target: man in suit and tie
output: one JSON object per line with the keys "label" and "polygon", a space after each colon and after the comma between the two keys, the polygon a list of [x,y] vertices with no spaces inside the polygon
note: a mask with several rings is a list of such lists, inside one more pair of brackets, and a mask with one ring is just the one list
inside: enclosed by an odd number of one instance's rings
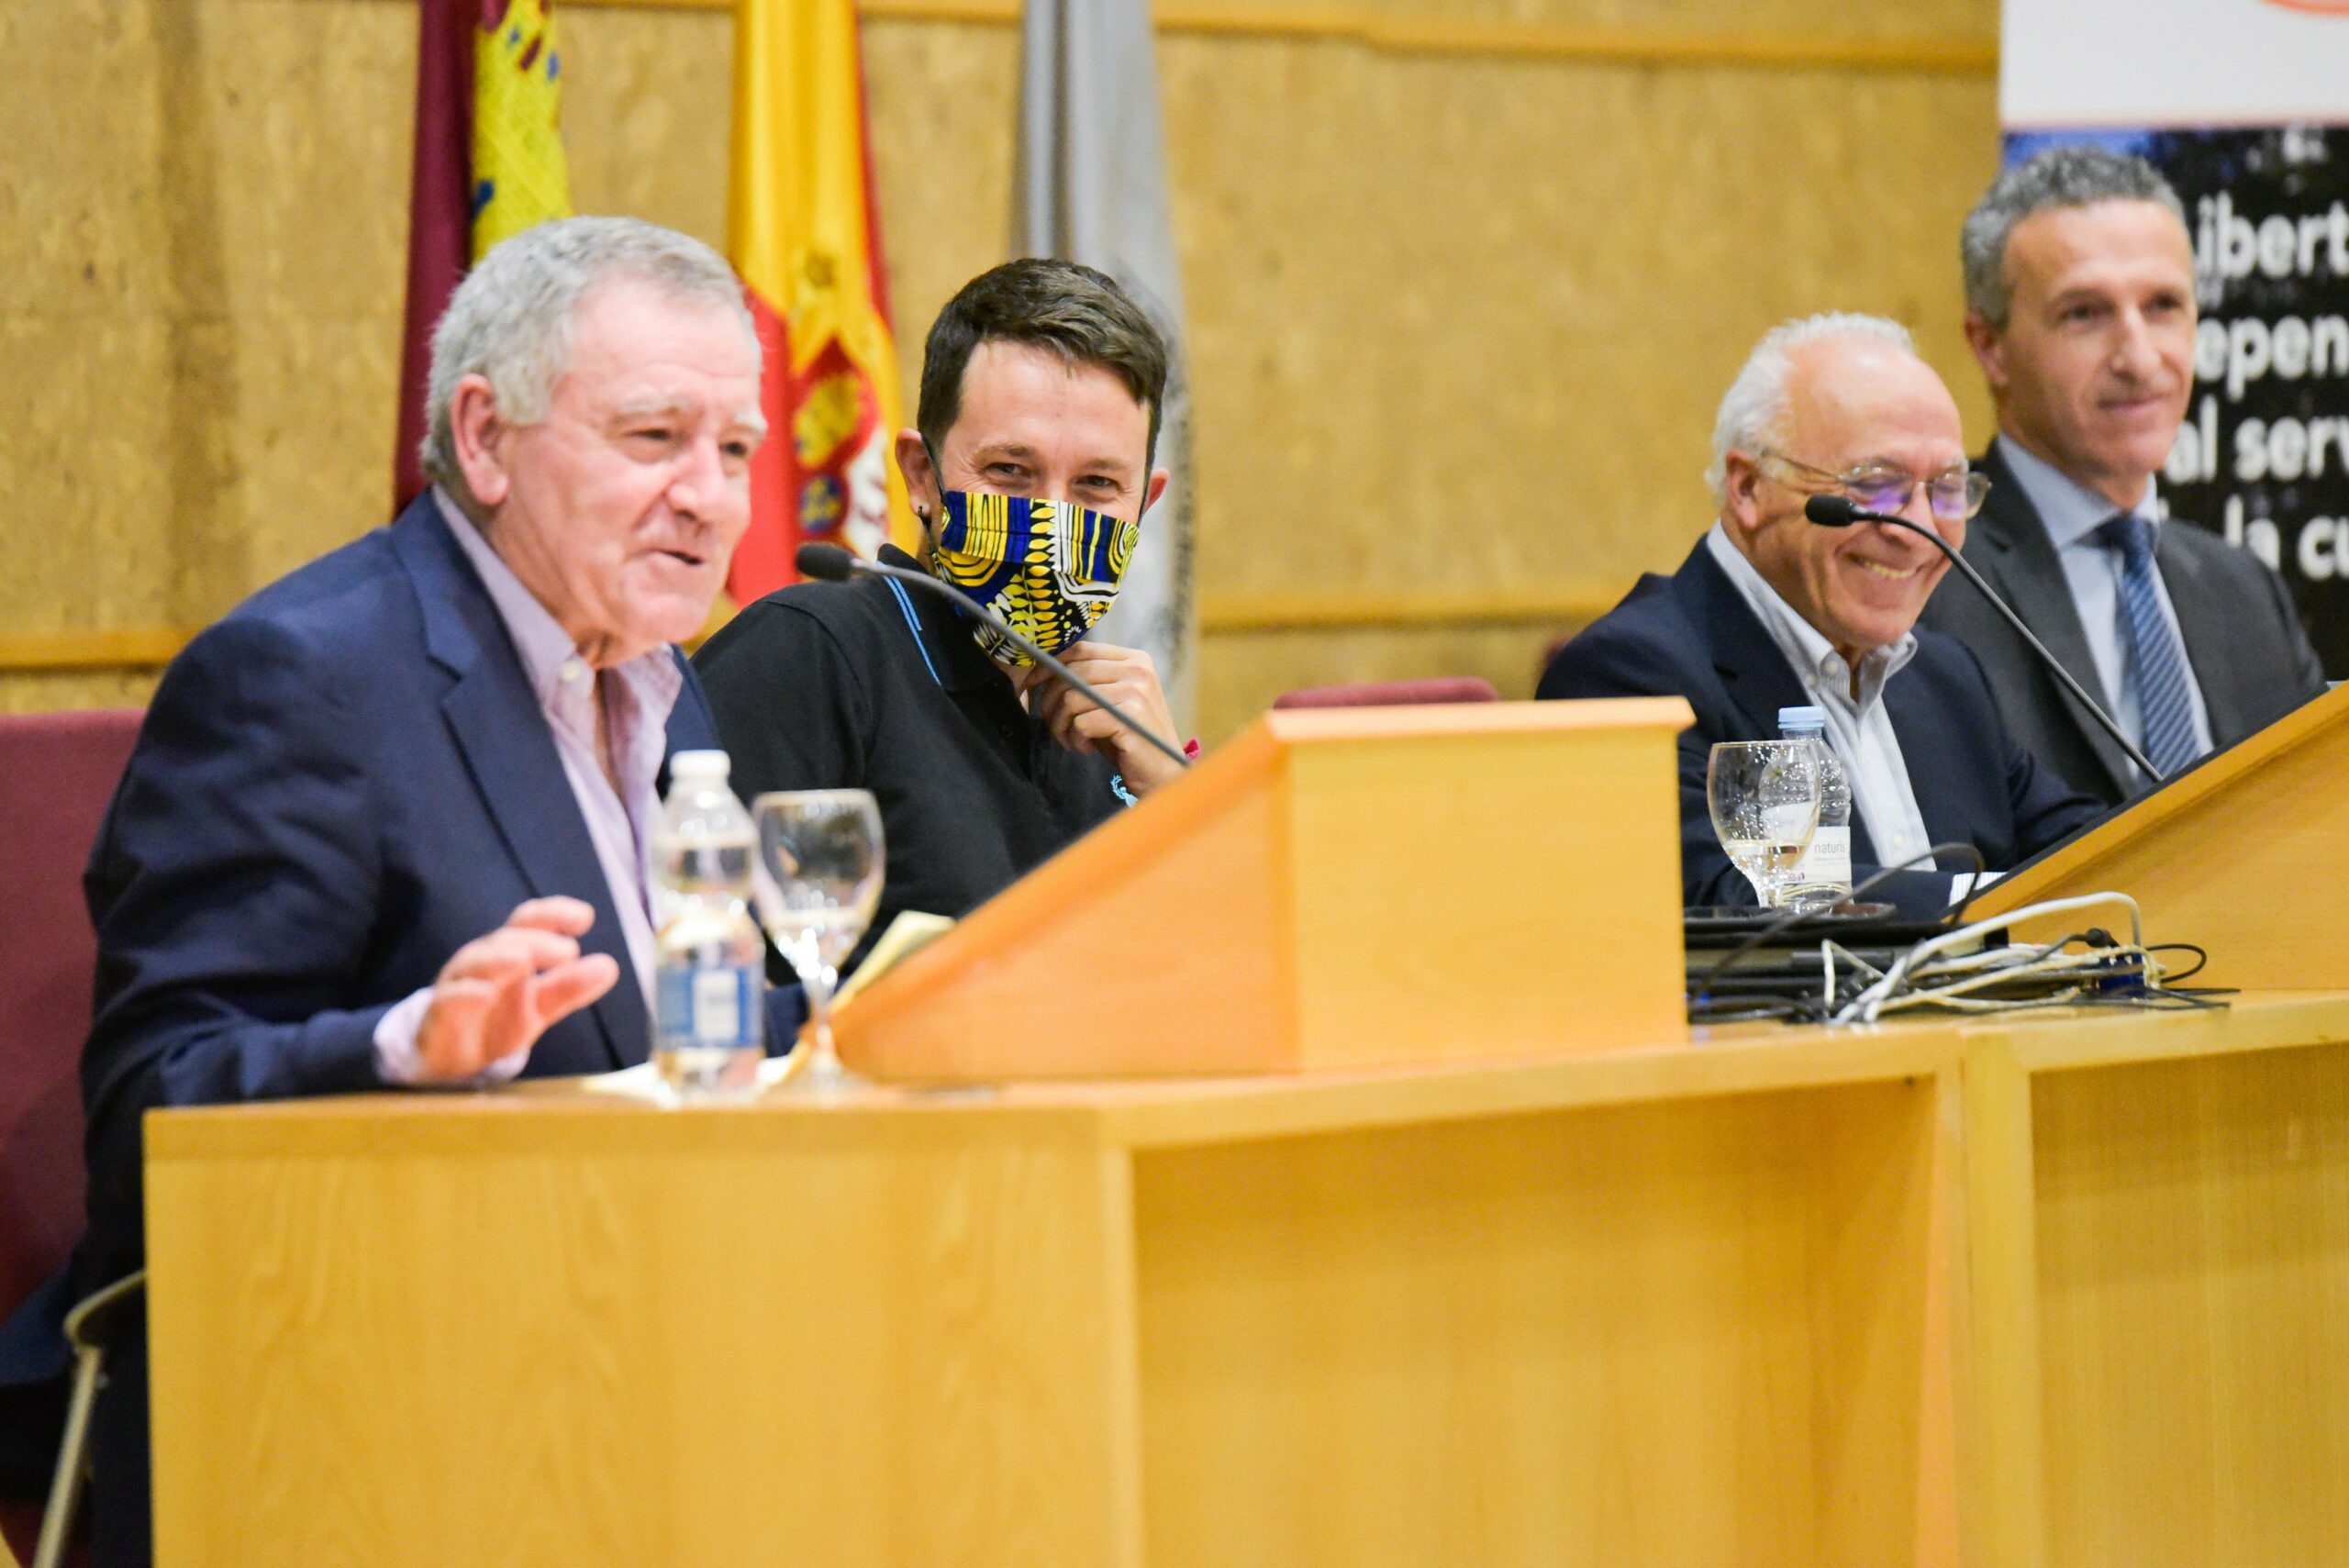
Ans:
{"label": "man in suit and tie", "polygon": [[1968,472],[1955,403],[1896,322],[1832,314],[1785,324],[1764,336],[1724,398],[1716,423],[1711,480],[1719,518],[1673,577],[1644,576],[1624,601],[1565,645],[1545,672],[1536,694],[1544,699],[1677,695],[1690,701],[1697,721],[1678,743],[1684,895],[1688,905],[1751,904],[1753,895],[1716,839],[1707,805],[1706,763],[1715,742],[1775,739],[1781,707],[1816,706],[1854,791],[1851,855],[1854,878],[1915,862],[1879,889],[1911,914],[1938,914],[1959,890],[1949,873],[1971,868],[1965,858],[1924,859],[1933,845],[1968,843],[1991,870],[2004,870],[2095,819],[2100,809],[2038,765],[2007,731],[1979,664],[1961,644],[1914,626],[1949,562],[1909,529],[1869,522],[1835,529],[1809,523],[1803,509],[1811,495],[1837,494],[1959,542],[1982,496],[1981,477]]}
{"label": "man in suit and tie", "polygon": [[[708,709],[674,643],[701,627],[749,517],[748,458],[762,436],[759,346],[730,268],[701,242],[632,219],[579,218],[538,227],[492,250],[459,288],[435,335],[425,468],[434,484],[394,521],[264,589],[197,638],[163,675],[85,878],[99,948],[95,1022],[84,1055],[92,1226],[75,1262],[75,1284],[91,1289],[141,1264],[140,1114],[154,1107],[406,1086],[455,1086],[619,1068],[648,1057],[654,956],[647,854],[666,756],[716,742]],[[97,1417],[92,1518],[100,1568],[149,1557],[144,1320],[118,1334]]]}
{"label": "man in suit and tie", "polygon": [[[2147,162],[2090,147],[2052,149],[2000,173],[1966,221],[1962,239],[1969,341],[1997,404],[1999,431],[1978,466],[1993,484],[1965,552],[2088,692],[2104,696],[2109,711],[2165,777],[2246,736],[2325,689],[2323,673],[2279,577],[2254,556],[2198,528],[2162,520],[2154,480],[2185,417],[2192,387],[2196,311],[2193,256],[2177,195]],[[1936,595],[1924,621],[1974,649],[2019,737],[2076,787],[2116,805],[2153,786],[1977,594]]]}

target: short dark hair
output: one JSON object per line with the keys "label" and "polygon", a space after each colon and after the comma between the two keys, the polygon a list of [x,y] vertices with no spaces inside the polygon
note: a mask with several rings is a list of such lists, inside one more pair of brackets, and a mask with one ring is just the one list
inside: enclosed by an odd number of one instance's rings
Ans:
{"label": "short dark hair", "polygon": [[2004,331],[2010,315],[2011,287],[2005,271],[2006,252],[2013,229],[2025,218],[2048,208],[2089,206],[2107,201],[2150,201],[2164,206],[2184,225],[2186,213],[2175,190],[2156,168],[2142,157],[2116,152],[2092,144],[2054,146],[2000,172],[1965,221],[1961,232],[1961,259],[1967,306],[1996,329]]}
{"label": "short dark hair", "polygon": [[1002,341],[1035,346],[1054,352],[1072,367],[1098,366],[1114,373],[1149,414],[1145,464],[1153,462],[1170,360],[1164,340],[1146,313],[1109,276],[1093,268],[1058,259],[1024,258],[1003,263],[970,281],[941,312],[927,337],[917,425],[934,452],[942,451],[946,435],[960,416],[963,378],[972,355],[983,342]]}

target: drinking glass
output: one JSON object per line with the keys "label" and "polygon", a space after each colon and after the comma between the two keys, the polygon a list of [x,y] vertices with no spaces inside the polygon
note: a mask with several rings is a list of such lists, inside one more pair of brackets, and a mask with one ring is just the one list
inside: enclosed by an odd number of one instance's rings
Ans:
{"label": "drinking glass", "polygon": [[1752,883],[1764,907],[1783,906],[1789,880],[1816,830],[1820,806],[1821,776],[1817,745],[1808,740],[1717,743],[1709,753],[1707,780],[1709,807],[1715,830],[1730,858]]}
{"label": "drinking glass", "polygon": [[841,964],[853,950],[874,917],[883,884],[885,856],[881,818],[874,795],[863,789],[773,792],[757,796],[751,807],[761,846],[760,916],[770,938],[795,967],[807,1000],[810,1024],[806,1060],[792,1077],[817,1090],[836,1089],[856,1081],[838,1061],[831,1026],[831,1005]]}

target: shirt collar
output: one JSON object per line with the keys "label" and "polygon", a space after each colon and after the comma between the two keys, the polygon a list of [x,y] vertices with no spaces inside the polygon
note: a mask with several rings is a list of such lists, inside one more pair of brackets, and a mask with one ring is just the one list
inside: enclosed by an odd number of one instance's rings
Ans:
{"label": "shirt collar", "polygon": [[[979,647],[974,634],[974,618],[964,617],[944,595],[917,589],[883,578],[884,590],[900,596],[901,604],[910,607],[914,632],[920,639],[941,684],[951,690],[967,690],[985,685],[991,680],[1010,683],[1008,672]],[[877,555],[882,563],[921,573],[937,580],[914,558],[894,545],[883,544]],[[957,602],[963,595],[941,582]]]}
{"label": "shirt collar", "polygon": [[[482,582],[507,628],[527,678],[543,710],[552,708],[563,698],[566,681],[586,690],[587,667],[573,641],[550,611],[514,573],[444,490],[436,485],[432,492],[441,516]],[[669,649],[663,645],[614,667],[613,673],[630,688],[647,716],[662,729],[682,687],[683,674]]]}
{"label": "shirt collar", "polygon": [[[1707,536],[1706,546],[1807,687],[1849,704],[1850,673],[1831,641],[1783,599],[1730,539],[1723,526],[1718,520]],[[1856,706],[1864,710],[1880,695],[1883,685],[1915,656],[1916,638],[1912,629],[1893,643],[1866,652],[1859,662],[1860,695]]]}
{"label": "shirt collar", "polygon": [[[2059,550],[2077,547],[2103,548],[2093,536],[2100,526],[2121,510],[2110,498],[2084,485],[2004,435],[1997,438],[1998,450],[2038,516],[2054,547]],[[2144,495],[2132,512],[2158,528],[2160,509],[2154,479],[2149,477]]]}

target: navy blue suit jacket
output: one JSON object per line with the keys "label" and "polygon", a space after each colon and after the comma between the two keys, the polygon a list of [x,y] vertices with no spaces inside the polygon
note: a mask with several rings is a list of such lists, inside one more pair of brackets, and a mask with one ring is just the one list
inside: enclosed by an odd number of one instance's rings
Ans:
{"label": "navy blue suit jacket", "polygon": [[[1646,574],[1620,604],[1565,645],[1546,669],[1536,693],[1541,699],[1677,695],[1689,700],[1697,720],[1680,738],[1678,751],[1685,902],[1692,906],[1753,904],[1755,895],[1719,843],[1708,810],[1705,767],[1715,742],[1776,739],[1777,710],[1812,701],[1759,619],[1701,541],[1673,578]],[[2069,788],[2010,738],[1976,659],[1961,643],[1920,628],[1915,657],[1885,685],[1883,696],[1931,841],[1972,843],[1992,870],[2008,869],[2098,818],[2104,807]],[[1948,904],[1951,880],[1944,874],[1920,871],[1896,874],[1876,892],[1913,916],[1938,915]],[[1878,870],[1876,852],[1860,813],[1852,823],[1854,880]],[[1947,870],[1971,870],[1968,861],[1944,859]]]}
{"label": "navy blue suit jacket", "polygon": [[[98,942],[95,1018],[83,1060],[92,1223],[79,1283],[93,1286],[139,1264],[139,1118],[148,1108],[377,1088],[373,1030],[390,1006],[433,981],[451,954],[531,897],[568,894],[596,910],[582,950],[612,955],[623,976],[597,1003],[554,1024],[530,1050],[529,1075],[593,1073],[646,1060],[651,1026],[596,851],[537,700],[493,601],[427,495],[395,521],[273,584],[199,636],[166,671],[95,845],[84,882]],[[668,728],[672,750],[717,745],[715,727],[696,680],[687,673]]]}
{"label": "navy blue suit jacket", "polygon": [[[0,1425],[10,1475],[53,1451],[55,1406],[38,1392],[67,1364],[60,1321],[69,1301],[142,1265],[141,1117],[150,1108],[378,1089],[373,1031],[389,1006],[434,981],[449,956],[532,897],[568,894],[596,911],[581,948],[615,958],[622,977],[598,1002],[553,1024],[531,1048],[526,1075],[599,1073],[646,1060],[651,1027],[596,853],[533,690],[488,592],[427,495],[392,523],[272,584],[195,639],[165,673],[94,849],[84,883],[98,944],[95,1024],[83,1057],[91,1222],[71,1269],[39,1293],[0,1330]],[[93,1498],[101,1564],[145,1560],[144,1313],[131,1313],[97,1415],[98,1485]],[[685,681],[667,728],[670,751],[718,746],[716,728],[697,679],[679,653]],[[769,994],[769,1047],[787,1047],[798,1018],[795,989]]]}

